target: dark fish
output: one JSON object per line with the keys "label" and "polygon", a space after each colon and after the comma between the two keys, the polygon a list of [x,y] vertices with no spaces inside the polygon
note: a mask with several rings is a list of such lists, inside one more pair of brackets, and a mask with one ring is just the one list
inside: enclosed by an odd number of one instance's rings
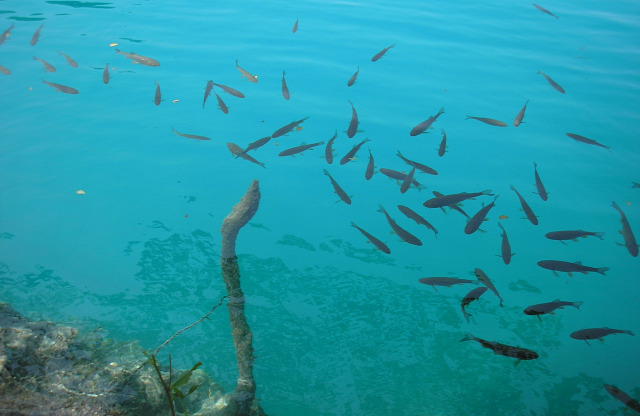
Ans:
{"label": "dark fish", "polygon": [[40,32],[44,25],[44,23],[42,23],[37,29],[34,33],[30,41],[30,43],[32,46],[36,44],[37,43],[40,36]]}
{"label": "dark fish", "polygon": [[365,172],[365,179],[369,181],[372,177],[374,173],[374,168],[375,168],[374,164],[374,160],[370,150],[369,151],[369,158],[367,166]]}
{"label": "dark fish", "polygon": [[154,96],[154,103],[156,106],[160,105],[162,99],[160,86],[158,82],[159,81],[155,81],[156,85],[156,88]]}
{"label": "dark fish", "polygon": [[61,55],[66,59],[70,66],[74,67],[72,68],[77,68],[78,66],[77,62],[67,55],[61,52],[57,52]]}
{"label": "dark fish", "polygon": [[226,105],[218,94],[214,92],[215,95],[218,103],[218,106],[220,109],[224,114],[228,114],[228,110],[229,112],[227,105]]}
{"label": "dark fish", "polygon": [[492,207],[493,208],[495,206],[495,202],[499,195],[494,198],[494,199],[491,203],[487,205],[482,207],[474,216],[469,219],[465,226],[464,231],[467,234],[471,234],[478,230],[483,221],[485,220],[486,216]]}
{"label": "dark fish", "polygon": [[443,128],[442,130],[442,134],[443,136],[438,149],[438,153],[439,157],[441,157],[445,155],[447,145],[446,144],[447,137],[445,132]]}
{"label": "dark fish", "polygon": [[286,134],[293,130],[296,127],[310,117],[308,116],[304,118],[296,121],[294,121],[280,128],[273,133],[271,137],[276,138]]}
{"label": "dark fish", "polygon": [[501,228],[502,232],[501,253],[500,257],[502,257],[504,264],[509,265],[511,258],[515,253],[511,253],[511,248],[506,231],[500,222],[498,225]]}
{"label": "dark fish", "polygon": [[567,136],[579,142],[585,143],[586,144],[598,146],[610,150],[610,147],[599,143],[596,141],[577,134],[571,133],[566,133]]}
{"label": "dark fish", "polygon": [[543,201],[547,201],[548,197],[548,194],[542,182],[541,181],[537,171],[537,165],[534,161],[535,184],[537,191],[538,195],[540,196]]}
{"label": "dark fish", "polygon": [[640,188],[640,183],[634,182],[632,182],[632,188]]}
{"label": "dark fish", "polygon": [[77,89],[67,86],[42,80],[42,82],[54,88],[58,91],[69,94],[78,94],[79,92]]}
{"label": "dark fish", "polygon": [[427,277],[418,279],[418,282],[427,285],[432,286],[437,292],[436,286],[450,287],[454,285],[461,284],[473,283],[477,283],[476,281],[465,279],[456,278],[448,277]]}
{"label": "dark fish", "polygon": [[421,246],[422,242],[416,237],[398,225],[395,220],[392,219],[382,205],[380,205],[378,211],[383,213],[392,229],[400,238],[412,245]]}
{"label": "dark fish", "polygon": [[621,216],[620,221],[622,225],[621,233],[623,237],[626,247],[628,251],[633,257],[637,257],[639,252],[638,246],[634,235],[630,227],[627,217],[615,201],[612,201],[611,206],[617,210]]}
{"label": "dark fish", "polygon": [[[459,206],[455,204],[451,205],[449,205],[448,208],[455,210],[459,212],[463,215],[469,220],[470,216]],[[439,197],[443,197],[444,195],[436,191],[433,191],[434,196]],[[443,210],[444,213],[444,206],[443,206],[439,208]]]}
{"label": "dark fish", "polygon": [[257,83],[258,81],[258,77],[253,75],[239,66],[238,64],[238,60],[236,58],[236,67],[245,78],[254,83]]}
{"label": "dark fish", "polygon": [[285,78],[285,72],[283,69],[283,73],[281,85],[282,93],[285,100],[289,100],[290,99],[290,95],[287,84]]}
{"label": "dark fish", "polygon": [[503,300],[502,298],[493,284],[486,274],[480,269],[475,267],[474,272],[474,273],[479,281],[490,290],[497,296],[500,302],[500,306],[503,307]]}
{"label": "dark fish", "polygon": [[493,126],[505,127],[508,125],[507,124],[499,120],[488,118],[481,117],[467,116],[466,119],[474,119]]}
{"label": "dark fish", "polygon": [[406,158],[398,151],[397,156],[401,158],[404,162],[413,167],[418,169],[423,172],[426,173],[433,175],[438,175],[438,172],[436,171],[432,168],[423,164],[410,160]]}
{"label": "dark fish", "polygon": [[363,144],[371,140],[367,138],[366,139],[362,141],[356,145],[354,145],[350,151],[340,160],[340,164],[343,165],[347,163],[353,159],[360,148]]}
{"label": "dark fish", "polygon": [[324,140],[320,142],[309,144],[305,144],[298,146],[292,148],[286,149],[279,153],[279,156],[289,156],[304,152],[305,151],[311,148],[324,144]]}
{"label": "dark fish", "polygon": [[474,289],[469,292],[463,299],[461,303],[461,309],[464,317],[468,323],[469,321],[469,317],[472,314],[467,313],[465,307],[469,305],[472,302],[479,299],[481,295],[485,293],[488,289],[483,286]]}
{"label": "dark fish", "polygon": [[296,33],[298,29],[298,20],[297,18],[292,28],[292,33]]}
{"label": "dark fish", "polygon": [[264,163],[258,161],[252,157],[243,152],[243,150],[237,145],[233,143],[229,142],[227,146],[231,153],[238,158],[238,157],[244,159],[260,166],[264,168],[266,168],[264,164]]}
{"label": "dark fish", "polygon": [[410,172],[401,183],[400,191],[401,193],[405,193],[409,188],[413,179],[415,173],[416,167],[415,169],[415,165]]}
{"label": "dark fish", "polygon": [[418,224],[425,225],[428,229],[432,230],[437,238],[438,230],[425,219],[417,213],[409,208],[403,205],[397,205],[398,209],[409,218],[413,220]]}
{"label": "dark fish", "polygon": [[534,7],[540,11],[556,18],[557,19],[558,17],[551,12],[545,8],[536,4],[533,4]]}
{"label": "dark fish", "polygon": [[514,120],[513,124],[516,128],[517,127],[522,123],[523,118],[525,114],[526,108],[529,101],[528,99],[525,104],[521,110],[519,111]]}
{"label": "dark fish", "polygon": [[0,34],[0,45],[2,45],[9,37],[13,28],[14,28],[14,24],[12,23],[10,27],[4,31],[2,32],[4,33]]}
{"label": "dark fish", "polygon": [[614,385],[609,385],[605,384],[604,386],[608,393],[615,398],[620,401],[627,406],[627,407],[640,413],[640,402],[632,398],[626,393],[622,391]]}
{"label": "dark fish", "polygon": [[357,70],[352,76],[351,76],[347,83],[348,88],[349,87],[353,85],[356,81],[359,71],[359,66]]}
{"label": "dark fish", "polygon": [[605,336],[615,334],[626,334],[630,335],[635,336],[631,330],[626,330],[614,329],[606,327],[600,328],[589,328],[576,331],[572,332],[570,335],[571,338],[579,340],[584,340],[588,344],[588,340],[596,339],[601,340]]}
{"label": "dark fish", "polygon": [[472,193],[462,192],[462,193],[447,195],[442,195],[442,194],[424,202],[423,205],[428,208],[438,208],[450,206],[455,205],[465,200],[477,197],[483,195],[488,195],[492,197],[491,190],[484,190],[484,191]]}
{"label": "dark fish", "polygon": [[270,141],[271,137],[272,136],[268,136],[257,140],[249,144],[245,149],[240,151],[236,156],[237,157],[241,157],[249,151],[254,150],[264,145]]}
{"label": "dark fish", "polygon": [[538,358],[538,354],[536,352],[524,348],[516,347],[498,343],[494,341],[489,341],[478,338],[468,333],[459,342],[473,340],[481,344],[485,348],[493,350],[495,354],[497,354],[517,359],[515,366],[522,360],[530,360]]}
{"label": "dark fish", "polygon": [[374,55],[371,60],[373,62],[374,62],[380,59],[387,51],[395,46],[395,44],[385,48],[379,52]]}
{"label": "dark fish", "polygon": [[352,108],[352,117],[350,121],[349,126],[347,130],[347,135],[350,139],[351,138],[356,134],[358,125],[359,124],[357,112],[350,100],[349,102]]}
{"label": "dark fish", "polygon": [[583,303],[582,301],[571,302],[567,301],[562,301],[558,299],[551,302],[543,303],[529,306],[524,309],[524,314],[531,315],[537,315],[539,319],[541,314],[552,314],[557,309],[561,309],[565,306],[573,306],[578,310]]}
{"label": "dark fish", "polygon": [[524,199],[519,193],[513,185],[511,185],[511,189],[516,193],[520,201],[521,205],[522,208],[526,216],[533,225],[537,225],[538,224],[538,220],[536,216],[530,207]]}
{"label": "dark fish", "polygon": [[351,226],[355,228],[361,232],[365,237],[381,251],[387,254],[390,254],[390,250],[388,246],[380,240],[375,237],[363,229],[358,226],[353,222],[351,222]]}
{"label": "dark fish", "polygon": [[205,90],[203,102],[202,104],[204,110],[205,107],[205,104],[207,99],[210,95],[211,92],[214,85],[213,81],[209,80],[206,85]]}
{"label": "dark fish", "polygon": [[437,119],[443,112],[444,114],[444,108],[441,108],[437,114],[428,118],[428,119],[420,123],[414,127],[413,128],[410,133],[411,136],[415,136],[425,132]]}
{"label": "dark fish", "polygon": [[211,140],[210,138],[203,136],[196,135],[190,134],[181,133],[177,131],[172,127],[172,131],[177,135],[190,139],[199,140]]}
{"label": "dark fish", "polygon": [[6,75],[10,75],[11,73],[11,71],[7,68],[1,65],[0,66],[0,72],[1,72]]}
{"label": "dark fish", "polygon": [[[404,181],[407,175],[404,173],[395,170],[384,168],[380,168],[379,171],[381,173],[388,177],[398,181]],[[412,185],[418,189],[418,190],[425,189],[426,187],[418,182],[414,179],[412,181]]]}
{"label": "dark fish", "polygon": [[214,83],[212,84],[220,88],[225,92],[239,98],[245,98],[245,95],[241,92],[230,87],[220,84]]}
{"label": "dark fish", "polygon": [[119,49],[115,49],[115,52],[118,54],[124,55],[126,58],[131,59],[136,63],[138,63],[142,65],[156,67],[160,66],[160,63],[156,60],[152,58],[136,54],[132,52],[128,53],[120,51]]}
{"label": "dark fish", "polygon": [[108,84],[110,79],[109,69],[108,67],[108,63],[107,63],[104,68],[102,76],[102,79],[104,84]]}
{"label": "dark fish", "polygon": [[349,205],[351,204],[351,199],[332,177],[329,172],[325,169],[323,170],[324,174],[328,176],[334,189],[334,191],[340,198],[344,202]]}
{"label": "dark fish", "polygon": [[42,63],[44,67],[45,70],[51,72],[56,72],[56,68],[54,67],[50,64],[42,59],[39,58],[34,56],[32,60],[36,60]]}
{"label": "dark fish", "polygon": [[573,272],[579,272],[585,274],[589,272],[596,272],[606,276],[606,271],[608,271],[610,267],[591,267],[582,265],[581,262],[571,262],[556,260],[543,260],[536,263],[541,267],[550,270],[552,270],[555,275],[558,276],[557,272],[567,272],[571,277]]}
{"label": "dark fish", "polygon": [[537,73],[543,76],[547,81],[553,88],[561,93],[565,94],[565,90],[558,84],[552,79],[541,71],[539,70],[538,69]]}
{"label": "dark fish", "polygon": [[605,232],[592,232],[581,230],[568,230],[566,231],[555,231],[545,234],[545,237],[552,240],[557,240],[561,241],[566,240],[572,240],[577,241],[578,238],[585,238],[588,236],[594,236],[601,239]]}
{"label": "dark fish", "polygon": [[325,148],[325,158],[328,164],[332,164],[333,160],[333,149],[332,147],[333,143],[337,137],[337,132],[336,130],[333,137],[327,141],[327,144]]}

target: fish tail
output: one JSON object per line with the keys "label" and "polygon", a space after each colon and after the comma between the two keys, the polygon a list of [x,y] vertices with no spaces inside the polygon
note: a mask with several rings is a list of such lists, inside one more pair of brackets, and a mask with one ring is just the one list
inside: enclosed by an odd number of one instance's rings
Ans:
{"label": "fish tail", "polygon": [[597,272],[603,275],[607,275],[604,273],[610,269],[611,268],[607,267],[602,267],[597,269]]}
{"label": "fish tail", "polygon": [[491,190],[485,190],[481,192],[483,195],[492,195],[491,192]]}
{"label": "fish tail", "polygon": [[605,233],[606,232],[596,232],[595,231],[594,236],[602,240],[604,238],[602,238]]}
{"label": "fish tail", "polygon": [[464,339],[463,337],[459,342],[462,342],[471,340],[475,340],[476,338],[476,337],[469,333],[465,333]]}
{"label": "fish tail", "polygon": [[386,213],[386,211],[382,205],[380,203],[379,208],[377,211],[379,212]]}
{"label": "fish tail", "polygon": [[583,303],[583,301],[576,301],[571,304],[571,306],[575,307],[576,309],[580,309],[580,305],[581,307]]}
{"label": "fish tail", "polygon": [[630,330],[624,330],[622,331],[625,335],[626,334],[634,336],[636,335]]}
{"label": "fish tail", "polygon": [[330,177],[330,173],[325,169],[323,169],[324,174]]}
{"label": "fish tail", "polygon": [[471,119],[474,117],[470,116],[467,115],[465,119],[465,120],[467,119]]}

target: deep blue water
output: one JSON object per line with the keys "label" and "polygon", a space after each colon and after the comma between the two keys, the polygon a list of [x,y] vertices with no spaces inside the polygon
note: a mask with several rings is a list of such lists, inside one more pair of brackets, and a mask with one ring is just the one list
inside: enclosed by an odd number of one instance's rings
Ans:
{"label": "deep blue water", "polygon": [[[527,2],[310,1],[191,2],[73,2],[0,0],[0,31],[16,25],[0,48],[0,64],[12,72],[0,75],[0,298],[24,313],[63,321],[99,321],[116,339],[136,339],[150,350],[207,312],[225,292],[219,270],[220,224],[254,179],[259,179],[262,196],[259,212],[241,234],[237,247],[256,353],[255,372],[262,407],[272,415],[581,415],[622,414],[624,406],[605,391],[602,384],[613,384],[640,399],[640,337],[616,334],[588,344],[568,337],[576,329],[605,326],[638,332],[639,263],[621,245],[619,214],[609,205],[615,200],[625,211],[633,231],[640,230],[640,190],[631,186],[640,180],[640,75],[640,5],[634,1],[552,1],[541,4],[559,18],[542,13]],[[184,368],[198,361],[228,390],[235,386],[235,358],[226,309],[220,307],[209,320],[173,341],[167,349]],[[479,233],[465,235],[463,215],[422,207],[434,190],[445,194],[486,190],[500,196]],[[486,271],[504,299],[503,309],[490,291],[469,306],[470,324],[460,314],[460,300],[473,286],[433,289],[417,282],[426,276],[453,276],[472,279],[474,267]],[[395,153],[435,168],[439,175],[415,174],[426,189],[400,193],[399,184],[378,173],[368,182],[363,177],[370,149],[377,167],[410,172]],[[267,169],[231,156],[227,141],[243,146],[308,115],[300,130],[276,139],[252,153]],[[457,342],[466,334],[535,350],[541,357],[518,364],[473,342]],[[581,261],[586,265],[611,268],[605,276],[595,273],[557,276],[535,264],[542,259]],[[323,146],[294,157],[277,156],[285,148],[329,139],[337,129],[334,164],[326,164]],[[521,313],[526,306],[556,299],[585,302],[580,310],[569,307],[538,319]],[[244,100],[216,90],[230,109],[223,115],[212,94],[202,109],[204,87],[209,79],[244,92]],[[545,238],[545,233],[566,228],[605,232],[603,240],[592,237],[565,244]],[[422,240],[421,248],[400,241],[377,210],[380,203],[400,225]],[[377,251],[350,225],[351,220],[388,244],[391,255]],[[500,259],[500,215],[515,254],[509,266]],[[409,206],[437,227],[438,235],[402,215],[396,204]],[[428,133],[411,138],[410,129],[442,108],[446,108]],[[516,186],[540,220],[536,227],[524,218],[512,186]],[[133,64],[113,48],[158,59],[159,68]],[[340,201],[322,170],[326,168],[353,199],[349,206]],[[360,132],[350,139],[345,135],[351,116],[350,100],[358,111]],[[337,161],[355,144],[369,137],[355,160],[342,166]],[[550,196],[546,202],[535,194],[533,162]],[[480,197],[461,206],[471,216],[494,198]],[[611,150],[570,140],[564,133],[576,133],[610,146]],[[42,83],[41,79],[78,88],[78,95],[63,94]],[[493,127],[465,116],[486,117],[505,121],[509,127]],[[235,67],[235,61],[259,78],[257,85],[246,81]],[[190,140],[173,134],[172,130],[211,137],[210,141]],[[515,128],[511,122],[528,99],[524,123]],[[288,102],[280,94],[283,69],[292,96]],[[437,157],[442,128],[447,133],[447,154]],[[543,71],[567,91],[561,95],[537,71]],[[35,55],[57,67],[56,73],[44,72]],[[164,99],[158,107],[152,102],[158,80]],[[394,43],[382,60],[371,62],[373,54]],[[28,42],[42,22],[41,38],[33,47]],[[69,66],[58,50],[76,59],[79,68]],[[102,71],[108,62],[112,78],[103,84]],[[355,86],[345,85],[358,66],[360,70]]]}

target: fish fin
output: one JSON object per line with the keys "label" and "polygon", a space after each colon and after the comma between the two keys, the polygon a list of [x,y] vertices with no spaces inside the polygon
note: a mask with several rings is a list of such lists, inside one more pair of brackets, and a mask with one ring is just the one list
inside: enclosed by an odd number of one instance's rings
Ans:
{"label": "fish fin", "polygon": [[459,342],[462,342],[471,340],[475,340],[475,338],[472,334],[468,333],[465,333],[464,336]]}
{"label": "fish fin", "polygon": [[540,315],[539,313],[537,316],[540,322],[542,322]]}
{"label": "fish fin", "polygon": [[559,277],[558,273],[554,270],[551,271],[555,274],[554,275]]}
{"label": "fish fin", "polygon": [[518,366],[521,361],[519,358],[516,362],[515,360],[514,367]]}
{"label": "fish fin", "polygon": [[576,309],[580,309],[580,305],[581,307],[583,303],[583,301],[575,301],[577,302],[573,302],[571,306],[575,307]]}
{"label": "fish fin", "polygon": [[602,240],[604,238],[602,238],[605,233],[603,232],[598,232],[594,233],[594,236]]}
{"label": "fish fin", "polygon": [[570,275],[568,276],[572,278],[573,276],[572,272],[567,272],[567,274]]}
{"label": "fish fin", "polygon": [[634,336],[636,335],[630,330],[623,330],[623,333],[626,334]]}
{"label": "fish fin", "polygon": [[563,240],[559,240],[562,244],[567,245]]}
{"label": "fish fin", "polygon": [[601,267],[597,269],[597,272],[603,275],[607,275],[606,274],[605,272],[609,270],[609,267]]}

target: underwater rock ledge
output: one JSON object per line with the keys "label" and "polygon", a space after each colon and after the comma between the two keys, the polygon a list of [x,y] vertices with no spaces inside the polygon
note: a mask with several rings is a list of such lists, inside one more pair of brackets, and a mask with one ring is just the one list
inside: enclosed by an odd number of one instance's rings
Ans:
{"label": "underwater rock ledge", "polygon": [[[170,413],[157,376],[150,365],[146,365],[142,347],[136,342],[117,342],[100,334],[97,330],[86,331],[48,321],[33,321],[13,310],[9,304],[0,302],[0,415],[111,416],[162,416]],[[188,397],[184,404],[189,414],[200,416],[216,415],[224,394],[220,385],[216,383],[203,371],[199,369],[193,372],[188,385],[199,384],[195,392]],[[168,376],[167,368],[162,368],[164,375]],[[181,373],[174,369],[174,378]]]}

